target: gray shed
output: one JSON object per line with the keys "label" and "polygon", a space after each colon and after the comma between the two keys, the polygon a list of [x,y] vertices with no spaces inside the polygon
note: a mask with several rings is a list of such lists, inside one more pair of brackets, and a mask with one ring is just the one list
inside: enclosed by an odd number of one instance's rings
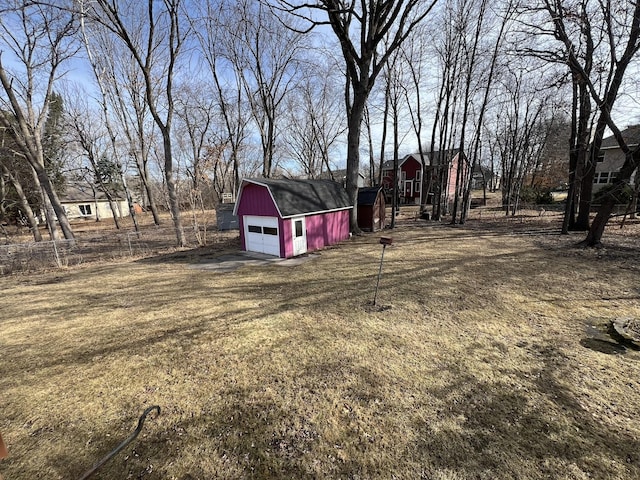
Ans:
{"label": "gray shed", "polygon": [[236,203],[221,203],[216,207],[217,227],[219,231],[230,230],[239,230],[239,225],[238,218],[233,212]]}

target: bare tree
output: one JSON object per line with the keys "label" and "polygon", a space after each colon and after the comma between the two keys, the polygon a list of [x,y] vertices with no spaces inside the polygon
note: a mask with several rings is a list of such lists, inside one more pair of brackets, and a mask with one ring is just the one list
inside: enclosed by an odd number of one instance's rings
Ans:
{"label": "bare tree", "polygon": [[[205,176],[202,161],[206,147],[214,143],[214,133],[213,129],[216,118],[216,110],[217,104],[215,98],[210,95],[208,84],[191,82],[182,86],[180,92],[176,98],[176,110],[177,116],[180,121],[179,130],[181,141],[177,142],[184,148],[188,161],[186,168],[186,172],[191,181],[191,189],[197,196],[201,196],[201,183]],[[219,143],[216,137],[215,143]]]}
{"label": "bare tree", "polygon": [[[572,88],[571,129],[569,141],[569,185],[562,230],[565,234],[572,230],[589,230],[593,175],[595,171],[595,165],[591,161],[589,151],[595,113],[587,85],[575,65],[567,62],[562,44],[547,41],[549,37],[556,37],[553,24],[546,19],[548,12],[544,2],[534,2],[523,7],[518,21],[524,26],[527,42],[523,45],[514,45],[514,51],[550,63],[568,67],[568,78]],[[572,37],[576,39],[576,49],[573,54],[581,60],[586,74],[590,76],[594,66],[600,61],[595,61],[596,45],[603,40],[594,38],[593,31],[589,22],[582,25],[572,22]],[[580,1],[566,7],[572,10],[586,9],[588,2]]]}
{"label": "bare tree", "polygon": [[386,65],[382,75],[385,86],[386,99],[385,100],[385,118],[388,106],[392,124],[393,148],[393,181],[391,211],[392,219],[391,218],[390,228],[395,228],[397,213],[399,209],[400,189],[405,187],[400,184],[402,178],[398,176],[399,172],[400,123],[400,119],[403,108],[405,104],[406,95],[405,79],[402,74],[405,67],[403,63],[404,58],[399,48],[390,58]]}
{"label": "bare tree", "polygon": [[449,197],[449,174],[451,163],[457,152],[453,151],[456,140],[456,126],[458,110],[457,105],[460,87],[460,71],[462,67],[462,49],[463,43],[459,37],[462,31],[456,27],[457,15],[455,5],[448,3],[443,8],[442,14],[437,23],[440,27],[434,32],[442,32],[434,41],[434,46],[438,63],[440,82],[435,101],[436,106],[431,135],[430,153],[431,161],[435,168],[433,182],[433,219],[438,220],[448,212],[449,206],[447,202]]}
{"label": "bare tree", "polygon": [[[482,52],[478,52],[478,43],[474,41],[469,65],[467,81],[469,85],[475,76],[476,82],[474,88],[479,99],[471,102],[479,104],[479,108],[474,112],[474,132],[468,148],[468,166],[469,172],[467,185],[463,190],[463,199],[460,223],[465,223],[470,206],[473,175],[476,166],[480,166],[482,135],[486,113],[490,106],[496,73],[500,65],[500,59],[503,54],[503,43],[516,11],[516,0],[507,0],[495,14],[495,18],[487,20],[485,18],[491,10],[486,0],[481,0],[478,6],[480,12],[476,15],[472,14],[477,20],[475,30],[476,38],[482,37],[488,41]],[[486,198],[486,180],[483,172],[483,190]],[[482,58],[488,58],[487,62],[482,62]],[[474,69],[474,67],[478,61],[478,70]],[[499,28],[494,28],[497,20]],[[475,60],[478,55],[480,59]],[[486,55],[490,52],[490,56]]]}
{"label": "bare tree", "polygon": [[[183,48],[188,29],[184,29],[181,0],[165,0],[161,3],[149,0],[144,5],[137,2],[121,0],[97,0],[89,6],[93,9],[88,12],[95,24],[104,26],[124,44],[133,57],[144,79],[144,92],[147,106],[162,137],[163,167],[168,198],[178,245],[183,246],[187,243],[181,220],[174,170],[171,132],[175,107],[174,100],[174,83],[179,56]],[[157,88],[159,82],[163,88],[161,94]]]}
{"label": "bare tree", "polygon": [[[616,178],[613,189],[606,194],[583,244],[589,246],[600,245],[602,236],[616,202],[616,196],[621,192],[640,163],[640,159],[626,143],[613,116],[613,109],[618,98],[627,71],[640,49],[640,2],[632,2],[620,3],[609,0],[566,2],[559,0],[544,0],[543,5],[549,16],[548,21],[552,23],[554,37],[564,45],[564,57],[571,70],[586,87],[599,110],[599,114],[590,148],[590,165],[595,165],[606,127],[611,130],[625,156],[625,161]],[[590,43],[594,54],[582,56],[576,53],[581,51],[578,44],[585,42]],[[597,57],[599,68],[591,69]]]}
{"label": "bare tree", "polygon": [[336,80],[331,74],[331,69],[326,65],[316,64],[309,64],[304,77],[299,79],[297,87],[287,101],[286,131],[283,135],[283,143],[285,152],[302,167],[303,173],[310,178],[315,178],[326,172],[333,178],[332,170],[337,167],[330,162],[336,146],[345,131],[343,119],[344,113],[339,101],[333,94],[336,89]]}
{"label": "bare tree", "polygon": [[[74,91],[67,91],[65,104],[69,107],[65,115],[65,125],[67,133],[71,140],[70,146],[74,148],[82,160],[76,167],[76,171],[94,190],[94,195],[101,191],[107,198],[116,228],[120,229],[120,220],[121,214],[116,203],[116,198],[124,192],[128,200],[130,215],[135,215],[131,202],[131,196],[123,177],[122,166],[119,162],[113,160],[114,150],[112,146],[110,130],[105,126],[105,121],[100,112],[95,111],[87,92],[79,88]],[[140,230],[135,222],[136,231]]]}
{"label": "bare tree", "polygon": [[[300,33],[284,27],[274,16],[273,12],[258,0],[242,0],[240,1],[208,2],[208,14],[209,38],[213,29],[218,30],[217,36],[216,56],[223,58],[229,68],[228,73],[236,76],[243,90],[244,99],[249,107],[254,125],[259,134],[263,160],[262,176],[270,178],[276,166],[276,150],[279,131],[278,120],[282,115],[285,98],[294,86],[300,63],[300,53],[305,46],[303,37]],[[208,48],[208,54],[213,53]]]}
{"label": "bare tree", "polygon": [[409,75],[409,81],[406,82],[404,91],[406,103],[410,114],[412,128],[418,145],[418,152],[422,167],[422,175],[420,187],[420,209],[421,213],[425,211],[427,207],[429,193],[431,189],[432,176],[430,174],[430,167],[429,158],[426,154],[424,134],[425,128],[425,116],[424,93],[427,65],[423,60],[427,53],[427,39],[425,35],[413,34],[402,48],[402,53]]}
{"label": "bare tree", "polygon": [[[85,15],[84,0],[78,2],[80,9],[80,21],[82,37],[86,52],[100,92],[100,98],[98,102],[101,107],[102,119],[109,139],[109,143],[113,157],[116,170],[127,199],[129,214],[134,224],[134,229],[139,234],[139,227],[131,193],[129,189],[122,163],[119,158],[116,133],[112,125],[109,106],[104,67],[94,57],[85,26]],[[108,199],[115,223],[116,228],[120,228],[114,200],[116,192],[112,192],[110,186],[105,184],[99,168],[99,159],[108,157],[106,153],[98,154],[96,150],[96,141],[95,134],[88,129],[79,119],[83,117],[83,112],[79,111],[71,117],[69,122],[76,135],[77,141],[86,154],[100,189],[104,192]],[[84,111],[90,111],[88,104]],[[102,44],[103,49],[107,42]],[[117,99],[122,103],[122,98]]]}
{"label": "bare tree", "polygon": [[42,200],[51,238],[58,239],[56,220],[66,239],[73,239],[74,235],[53,183],[47,172],[42,137],[54,84],[63,73],[61,69],[65,61],[77,54],[78,46],[74,40],[78,25],[76,15],[67,10],[48,5],[42,5],[29,2],[11,1],[5,3],[0,18],[0,50],[6,48],[12,55],[10,67],[6,67],[0,53],[0,81],[4,94],[0,99],[1,108],[4,112],[0,117],[0,125],[13,131],[15,140],[21,155],[33,169],[37,186],[42,192]]}
{"label": "bare tree", "polygon": [[539,76],[537,84],[517,65],[513,65],[502,75],[500,80],[503,86],[504,97],[496,114],[496,123],[497,135],[492,139],[495,143],[494,150],[500,158],[502,174],[502,204],[507,215],[515,215],[519,205],[521,191],[525,181],[533,172],[545,147],[552,123],[548,120],[553,111],[554,92],[547,88],[548,82],[545,78]]}
{"label": "bare tree", "polygon": [[[364,0],[360,2],[336,0],[320,0],[313,2],[296,3],[285,0],[277,0],[278,7],[309,22],[309,29],[322,24],[330,26],[340,44],[346,67],[349,88],[345,91],[348,130],[347,149],[347,192],[352,203],[357,205],[358,178],[360,163],[360,143],[362,122],[366,103],[377,78],[393,53],[399,48],[412,31],[428,15],[438,0],[425,2],[421,0]],[[359,231],[357,220],[357,209],[353,208],[350,221],[351,231]],[[327,16],[325,20],[316,19],[318,11]]]}
{"label": "bare tree", "polygon": [[[151,211],[155,226],[160,225],[161,221],[156,202],[155,183],[150,174],[151,151],[157,140],[157,131],[144,94],[145,84],[135,60],[128,50],[118,45],[110,36],[100,35],[95,41],[95,47],[101,53],[96,60],[101,82],[104,87],[106,95],[105,102],[109,113],[114,116],[114,120],[119,127],[117,134],[123,137],[118,143],[118,149],[122,150],[120,157],[133,158],[142,186],[143,205]],[[112,52],[119,52],[115,56]]]}
{"label": "bare tree", "polygon": [[200,217],[197,212],[205,213],[206,208],[213,208],[215,199],[211,188],[216,182],[215,176],[217,172],[216,163],[221,157],[213,157],[214,162],[209,162],[213,159],[209,154],[217,146],[222,146],[221,138],[224,134],[217,125],[217,102],[216,97],[210,94],[211,87],[209,83],[191,81],[182,85],[176,99],[176,112],[178,121],[175,130],[177,135],[176,144],[178,148],[177,156],[184,156],[185,171],[191,184],[185,189],[190,207],[192,225],[195,237],[199,245],[206,245],[207,237],[207,216]]}
{"label": "bare tree", "polygon": [[202,55],[211,75],[212,85],[211,91],[216,101],[219,116],[221,117],[224,133],[220,135],[223,148],[210,147],[207,153],[208,163],[213,163],[214,177],[214,187],[219,196],[230,188],[235,193],[240,186],[241,154],[246,148],[250,118],[248,102],[244,95],[245,91],[241,76],[236,74],[232,64],[228,59],[228,50],[223,39],[227,35],[222,13],[226,8],[224,3],[207,1],[192,13],[190,20],[199,43]]}

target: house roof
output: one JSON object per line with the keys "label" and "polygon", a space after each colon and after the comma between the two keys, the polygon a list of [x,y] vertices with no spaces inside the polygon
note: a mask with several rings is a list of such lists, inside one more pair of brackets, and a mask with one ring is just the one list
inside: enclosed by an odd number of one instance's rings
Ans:
{"label": "house roof", "polygon": [[[623,138],[629,147],[633,147],[640,144],[640,125],[634,125],[628,127],[621,132]],[[602,140],[601,148],[605,149],[614,148],[620,148],[616,139],[613,135]]]}
{"label": "house roof", "polygon": [[[410,154],[406,155],[398,161],[398,168],[410,158],[413,158],[417,161],[421,162],[421,158],[423,158],[427,161],[425,163],[430,166],[436,166],[443,163],[441,160],[444,154],[448,160],[458,154],[458,149],[454,149],[450,150],[446,150],[442,152],[438,151],[434,152],[425,152],[422,156],[418,153]],[[382,170],[393,170],[393,160],[388,160],[382,163]]]}
{"label": "house roof", "polygon": [[367,188],[360,188],[358,191],[358,205],[374,205],[377,197],[382,187],[369,187]]}
{"label": "house roof", "polygon": [[484,177],[484,179],[490,179],[492,175],[492,173],[490,169],[484,166],[477,164],[475,164],[473,168],[472,175],[475,177]]}
{"label": "house roof", "polygon": [[[60,195],[60,199],[61,203],[73,203],[101,201],[107,202],[109,200],[103,191],[96,190],[95,195],[90,185],[81,183],[76,184],[67,184],[64,193]],[[121,196],[117,193],[114,199],[119,200]]]}
{"label": "house roof", "polygon": [[[418,162],[420,157],[419,154],[409,154],[398,160],[398,167],[400,167],[410,158],[415,158]],[[388,160],[384,162],[383,161],[382,168],[384,170],[392,170],[393,168],[393,160]]]}
{"label": "house roof", "polygon": [[[245,185],[250,183],[263,186],[267,188],[281,217],[283,218],[312,213],[320,213],[353,208],[346,191],[341,184],[328,180],[288,179],[261,179],[243,179],[240,193],[238,197],[240,199]],[[233,214],[236,214],[240,201],[238,201]]]}
{"label": "house roof", "polygon": [[[347,169],[337,169],[330,172],[326,171],[322,172],[317,178],[319,179],[332,180],[332,176],[337,182],[338,179],[342,179],[346,178],[347,173]],[[358,172],[359,177],[365,179],[364,173]]]}

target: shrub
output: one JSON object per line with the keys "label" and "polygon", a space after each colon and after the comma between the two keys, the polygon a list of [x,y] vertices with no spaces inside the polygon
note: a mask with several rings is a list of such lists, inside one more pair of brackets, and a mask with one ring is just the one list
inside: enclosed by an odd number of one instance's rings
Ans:
{"label": "shrub", "polygon": [[[623,187],[623,189],[614,193],[615,198],[617,204],[629,204],[632,198],[633,194],[633,188],[628,184]],[[611,184],[604,187],[594,194],[594,204],[601,204],[605,196],[611,194],[613,191],[615,186]]]}
{"label": "shrub", "polygon": [[535,204],[540,205],[544,205],[551,204],[554,202],[552,193],[550,189],[546,188],[535,187],[527,186],[523,186],[520,192],[520,199],[522,202]]}

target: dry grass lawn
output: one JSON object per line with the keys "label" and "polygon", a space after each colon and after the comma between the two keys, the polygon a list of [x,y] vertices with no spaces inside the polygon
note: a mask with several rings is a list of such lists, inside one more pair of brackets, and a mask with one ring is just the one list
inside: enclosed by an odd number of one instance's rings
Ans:
{"label": "dry grass lawn", "polygon": [[97,479],[412,479],[640,479],[640,351],[616,342],[606,331],[610,320],[617,317],[640,317],[640,258],[635,237],[625,246],[593,251],[572,248],[579,236],[560,237],[547,232],[510,234],[476,225],[455,228],[415,222],[393,231],[394,245],[386,250],[379,302],[387,308],[370,307],[381,251],[377,235],[364,235],[327,250],[300,266],[245,267],[230,273],[193,269],[199,252],[96,264],[36,275],[0,277],[0,429],[11,454],[0,466],[5,479],[75,479],[130,434],[144,408],[156,404],[163,408],[160,417],[148,419],[141,436],[95,474]]}

